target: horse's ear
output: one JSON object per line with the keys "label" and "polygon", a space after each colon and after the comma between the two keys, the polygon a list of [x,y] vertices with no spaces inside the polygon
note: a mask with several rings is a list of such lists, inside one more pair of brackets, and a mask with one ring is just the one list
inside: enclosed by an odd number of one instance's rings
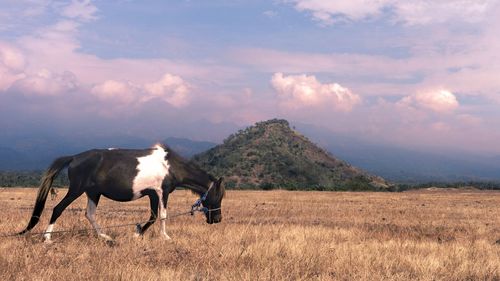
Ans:
{"label": "horse's ear", "polygon": [[225,178],[221,177],[217,180],[217,186],[220,190],[222,187],[222,183],[224,179]]}

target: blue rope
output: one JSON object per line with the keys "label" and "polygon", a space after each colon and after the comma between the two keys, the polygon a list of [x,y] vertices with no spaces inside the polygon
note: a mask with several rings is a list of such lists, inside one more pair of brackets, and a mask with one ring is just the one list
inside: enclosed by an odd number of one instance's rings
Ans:
{"label": "blue rope", "polygon": [[192,214],[193,216],[195,211],[203,212],[206,216],[211,211],[219,210],[222,208],[208,209],[207,207],[203,207],[202,204],[206,199],[210,190],[213,187],[211,186],[200,198],[196,200],[194,204],[192,205],[190,213]]}
{"label": "blue rope", "polygon": [[205,201],[207,197],[209,192],[213,186],[213,182],[212,184],[202,196],[200,196],[200,198],[192,205],[191,210],[191,215],[194,215],[194,212],[197,211],[204,212],[202,213],[206,214],[210,211],[207,207],[202,207],[201,204]]}

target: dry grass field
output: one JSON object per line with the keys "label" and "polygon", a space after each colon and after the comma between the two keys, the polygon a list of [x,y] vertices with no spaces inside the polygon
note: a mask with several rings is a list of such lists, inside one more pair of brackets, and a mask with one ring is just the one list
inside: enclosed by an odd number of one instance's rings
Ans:
{"label": "dry grass field", "polygon": [[[458,191],[427,191],[396,193],[251,191],[228,191],[223,203],[223,222],[216,225],[207,225],[201,215],[175,217],[167,222],[168,233],[173,238],[172,242],[160,240],[158,223],[154,225],[142,239],[133,237],[134,227],[110,229],[106,232],[117,240],[114,245],[108,245],[92,233],[76,233],[54,234],[52,244],[44,244],[40,236],[0,238],[0,280],[500,280],[500,205],[500,192]],[[6,233],[21,230],[29,218],[37,189],[0,189],[0,233]],[[147,198],[129,203],[118,203],[102,198],[97,213],[97,220],[103,226],[144,221],[149,215]],[[86,200],[83,196],[68,208],[59,220],[55,230],[86,228],[90,226],[84,216]],[[176,191],[170,196],[169,213],[185,212],[197,197],[187,191]],[[51,209],[58,202],[49,200],[41,222],[33,231],[43,231],[47,225]],[[62,188],[59,198],[65,193]]]}

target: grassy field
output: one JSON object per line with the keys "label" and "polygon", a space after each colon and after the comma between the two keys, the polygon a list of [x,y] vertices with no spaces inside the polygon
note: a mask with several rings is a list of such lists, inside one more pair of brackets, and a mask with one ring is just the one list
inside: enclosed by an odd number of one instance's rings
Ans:
{"label": "grassy field", "polygon": [[[53,235],[54,244],[43,244],[40,235],[23,237],[0,238],[0,280],[500,280],[500,205],[500,192],[458,191],[428,191],[392,193],[250,191],[228,191],[223,203],[223,222],[216,225],[207,225],[200,214],[173,218],[167,222],[168,233],[173,238],[172,242],[160,240],[158,223],[154,225],[142,239],[133,237],[134,227],[111,229],[106,232],[117,240],[114,245],[108,245],[93,233],[70,233]],[[36,193],[36,189],[0,189],[0,233],[7,233],[21,230],[29,218]],[[118,203],[102,198],[97,213],[97,220],[103,226],[144,221],[149,215],[147,198],[129,203]],[[86,228],[90,226],[84,216],[86,200],[83,196],[68,208],[59,220],[55,230]],[[187,191],[177,191],[171,195],[169,214],[186,211],[197,197]],[[47,225],[51,209],[57,201],[48,201],[41,222],[33,231],[43,231]]]}

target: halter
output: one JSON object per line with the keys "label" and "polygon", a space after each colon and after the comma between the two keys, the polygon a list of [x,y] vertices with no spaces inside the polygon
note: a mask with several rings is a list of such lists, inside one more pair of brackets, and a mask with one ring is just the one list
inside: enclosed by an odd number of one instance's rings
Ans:
{"label": "halter", "polygon": [[212,182],[210,186],[205,193],[200,196],[200,198],[195,201],[191,208],[190,214],[193,215],[195,211],[199,211],[204,213],[206,215],[213,211],[219,210],[222,208],[209,209],[206,207],[202,207],[201,205],[206,199],[210,190],[211,190],[214,185],[214,182]]}

